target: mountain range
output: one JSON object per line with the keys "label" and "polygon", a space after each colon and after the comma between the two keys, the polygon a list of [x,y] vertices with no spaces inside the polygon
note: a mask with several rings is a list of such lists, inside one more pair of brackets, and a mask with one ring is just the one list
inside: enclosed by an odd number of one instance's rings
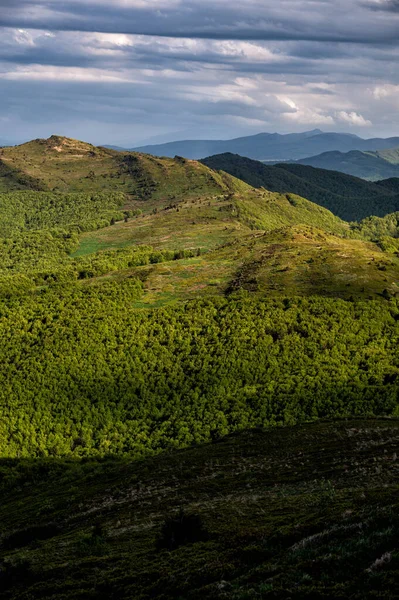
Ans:
{"label": "mountain range", "polygon": [[289,134],[265,133],[228,140],[190,140],[171,142],[164,144],[144,146],[135,148],[133,150],[158,156],[172,157],[176,155],[194,159],[200,159],[212,155],[230,152],[258,160],[273,161],[298,160],[330,151],[347,152],[356,150],[363,151],[374,151],[399,147],[399,136],[385,139],[379,138],[363,139],[353,134],[326,132],[316,129],[308,132]]}

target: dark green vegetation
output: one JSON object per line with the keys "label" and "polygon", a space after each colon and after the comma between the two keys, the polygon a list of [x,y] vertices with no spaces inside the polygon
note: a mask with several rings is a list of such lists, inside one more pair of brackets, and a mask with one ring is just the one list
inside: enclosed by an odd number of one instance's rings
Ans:
{"label": "dark green vegetation", "polygon": [[276,133],[262,133],[255,135],[228,140],[189,140],[172,142],[156,145],[141,146],[134,151],[148,153],[155,156],[165,156],[172,157],[178,155],[193,159],[199,159],[216,154],[227,153],[232,153],[258,160],[272,161],[300,159],[330,151],[347,152],[355,150],[364,151],[372,151],[390,149],[399,147],[399,137],[385,139],[377,138],[363,139],[355,135],[350,134],[330,132],[326,133],[317,129],[308,132],[281,135]]}
{"label": "dark green vegetation", "polygon": [[[0,586],[3,597],[11,599],[59,598],[148,599],[224,598],[234,600],[269,597],[391,597],[397,570],[398,499],[395,484],[399,382],[399,257],[398,212],[350,224],[299,195],[258,189],[228,174],[183,158],[159,159],[134,153],[119,153],[63,138],[54,137],[3,150],[2,165],[7,167],[0,196],[0,514]],[[391,179],[386,188],[393,195],[397,184]],[[330,425],[319,419],[336,419]]]}
{"label": "dark green vegetation", "polygon": [[381,217],[399,210],[399,179],[390,179],[374,183],[336,171],[332,171],[299,164],[284,163],[273,166],[232,154],[223,154],[206,158],[200,162],[215,170],[226,172],[256,188],[263,187],[271,191],[283,193],[293,193],[308,199],[328,209],[341,218],[348,221],[357,221],[373,215]]}
{"label": "dark green vegetation", "polygon": [[137,279],[126,279],[123,283],[111,282],[63,290],[61,294],[48,292],[21,300],[2,302],[0,332],[2,338],[0,377],[3,383],[0,393],[0,455],[9,457],[102,455],[108,452],[138,456],[168,448],[202,442],[248,427],[298,423],[319,418],[360,414],[396,414],[399,370],[399,311],[397,301],[351,303],[332,299],[263,300],[255,298],[202,300],[183,306],[142,312],[133,309],[142,289]]}
{"label": "dark green vegetation", "polygon": [[368,151],[352,151],[345,153],[336,151],[332,152],[327,152],[298,161],[299,163],[323,169],[328,169],[345,173],[372,181],[376,181],[388,178],[399,178],[399,150],[396,148],[391,150],[379,151],[374,152]]}
{"label": "dark green vegetation", "polygon": [[73,228],[76,232],[100,228],[108,225],[113,221],[124,219],[124,214],[121,210],[125,202],[125,195],[121,193],[72,193],[20,191],[0,194],[0,236],[4,238],[11,237],[27,231],[44,230],[49,230],[57,228]]}
{"label": "dark green vegetation", "polygon": [[[85,598],[147,600],[151,598],[245,600],[264,598],[354,598],[396,598],[399,573],[399,505],[398,472],[399,420],[354,419],[335,423],[318,423],[296,427],[253,430],[226,437],[217,443],[165,454],[142,461],[120,459],[76,461],[44,460],[0,461],[2,501],[0,512],[2,534],[0,551],[2,598],[20,600]],[[175,541],[170,549],[171,530]]]}

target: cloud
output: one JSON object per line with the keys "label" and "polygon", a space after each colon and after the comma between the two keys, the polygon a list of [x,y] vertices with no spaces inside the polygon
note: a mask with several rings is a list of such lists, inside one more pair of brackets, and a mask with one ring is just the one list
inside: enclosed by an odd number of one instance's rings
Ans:
{"label": "cloud", "polygon": [[57,0],[6,0],[0,15],[0,25],[4,26],[73,31],[90,31],[139,34],[173,37],[193,37],[214,39],[269,40],[303,40],[362,43],[392,44],[397,40],[397,24],[387,15],[374,19],[369,17],[370,10],[359,0],[353,0],[349,3],[345,0],[282,0],[278,2],[267,0],[246,0],[242,2],[231,0],[146,0],[106,2],[102,0],[67,0],[61,3]]}
{"label": "cloud", "polygon": [[373,93],[374,97],[378,100],[394,97],[396,101],[399,97],[399,85],[384,84],[384,85],[378,86],[374,88]]}
{"label": "cloud", "polygon": [[366,119],[360,114],[356,113],[355,111],[349,112],[343,111],[339,111],[336,115],[337,119],[352,126],[361,127],[368,127],[372,125],[371,121]]}
{"label": "cloud", "polygon": [[399,0],[370,0],[364,3],[365,6],[374,11],[392,12],[394,13],[399,12]]}
{"label": "cloud", "polygon": [[94,142],[134,144],[144,137],[186,131],[193,137],[228,137],[265,130],[296,131],[317,126],[330,130],[357,130],[365,135],[391,135],[396,127],[399,134],[398,100],[399,20],[395,2],[373,2],[365,0],[272,0],[113,0],[0,0],[0,99],[1,137],[10,136],[20,129],[28,137],[44,136],[56,129]]}

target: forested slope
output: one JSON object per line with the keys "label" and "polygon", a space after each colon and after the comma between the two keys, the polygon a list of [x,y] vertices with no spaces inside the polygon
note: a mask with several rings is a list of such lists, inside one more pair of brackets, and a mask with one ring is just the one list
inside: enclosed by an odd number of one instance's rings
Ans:
{"label": "forested slope", "polygon": [[330,210],[341,218],[348,221],[357,221],[373,215],[382,217],[399,209],[399,179],[393,179],[374,183],[336,171],[304,165],[288,163],[283,163],[272,166],[230,153],[204,158],[201,162],[212,169],[224,171],[244,181],[250,185],[258,188],[263,187],[274,192],[298,194]]}
{"label": "forested slope", "polygon": [[333,299],[212,299],[195,302],[179,308],[164,308],[148,312],[134,310],[134,303],[140,296],[141,286],[136,279],[79,289],[63,290],[62,295],[48,292],[16,302],[12,300],[1,304],[1,381],[0,455],[12,457],[27,456],[101,455],[108,452],[138,455],[204,441],[247,427],[295,423],[319,418],[367,414],[397,414],[399,310],[397,301],[350,303]]}

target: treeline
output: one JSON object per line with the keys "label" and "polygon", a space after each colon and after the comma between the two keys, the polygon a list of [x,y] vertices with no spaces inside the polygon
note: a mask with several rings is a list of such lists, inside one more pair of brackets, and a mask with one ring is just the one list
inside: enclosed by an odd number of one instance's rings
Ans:
{"label": "treeline", "polygon": [[133,267],[196,256],[200,253],[200,249],[155,250],[149,246],[132,246],[128,248],[98,252],[87,256],[72,258],[71,255],[79,248],[79,233],[86,231],[91,231],[114,224],[117,220],[128,219],[141,213],[140,209],[120,211],[125,201],[125,194],[117,192],[91,194],[25,191],[0,194],[0,297],[25,294],[33,290],[36,286],[67,283]]}
{"label": "treeline", "polygon": [[357,232],[366,239],[377,240],[384,237],[399,238],[399,212],[395,212],[382,217],[372,216],[362,220],[359,224],[353,224],[352,228],[354,232]]}
{"label": "treeline", "polygon": [[0,297],[31,292],[37,286],[59,284],[65,284],[91,278],[126,269],[197,256],[201,255],[201,249],[157,250],[150,246],[133,246],[126,248],[104,251],[80,257],[72,258],[68,254],[78,247],[78,235],[56,230],[25,234],[16,241],[15,239],[4,240],[0,248]]}
{"label": "treeline", "polygon": [[66,194],[54,192],[20,191],[0,194],[0,237],[7,238],[26,231],[60,228],[68,228],[78,232],[95,230],[107,226],[113,221],[124,219],[124,214],[121,210],[125,201],[125,194],[117,192],[108,192],[92,194],[76,193],[70,193]]}
{"label": "treeline", "polygon": [[134,278],[100,285],[65,286],[61,293],[53,288],[20,298],[14,297],[0,302],[0,455],[9,457],[123,454],[137,456],[215,439],[224,434],[251,427],[291,424],[326,417],[398,414],[399,376],[399,301],[385,300],[352,303],[334,299],[318,298],[269,300],[240,296],[191,302],[185,305],[148,311],[133,308],[141,294],[141,283]]}

